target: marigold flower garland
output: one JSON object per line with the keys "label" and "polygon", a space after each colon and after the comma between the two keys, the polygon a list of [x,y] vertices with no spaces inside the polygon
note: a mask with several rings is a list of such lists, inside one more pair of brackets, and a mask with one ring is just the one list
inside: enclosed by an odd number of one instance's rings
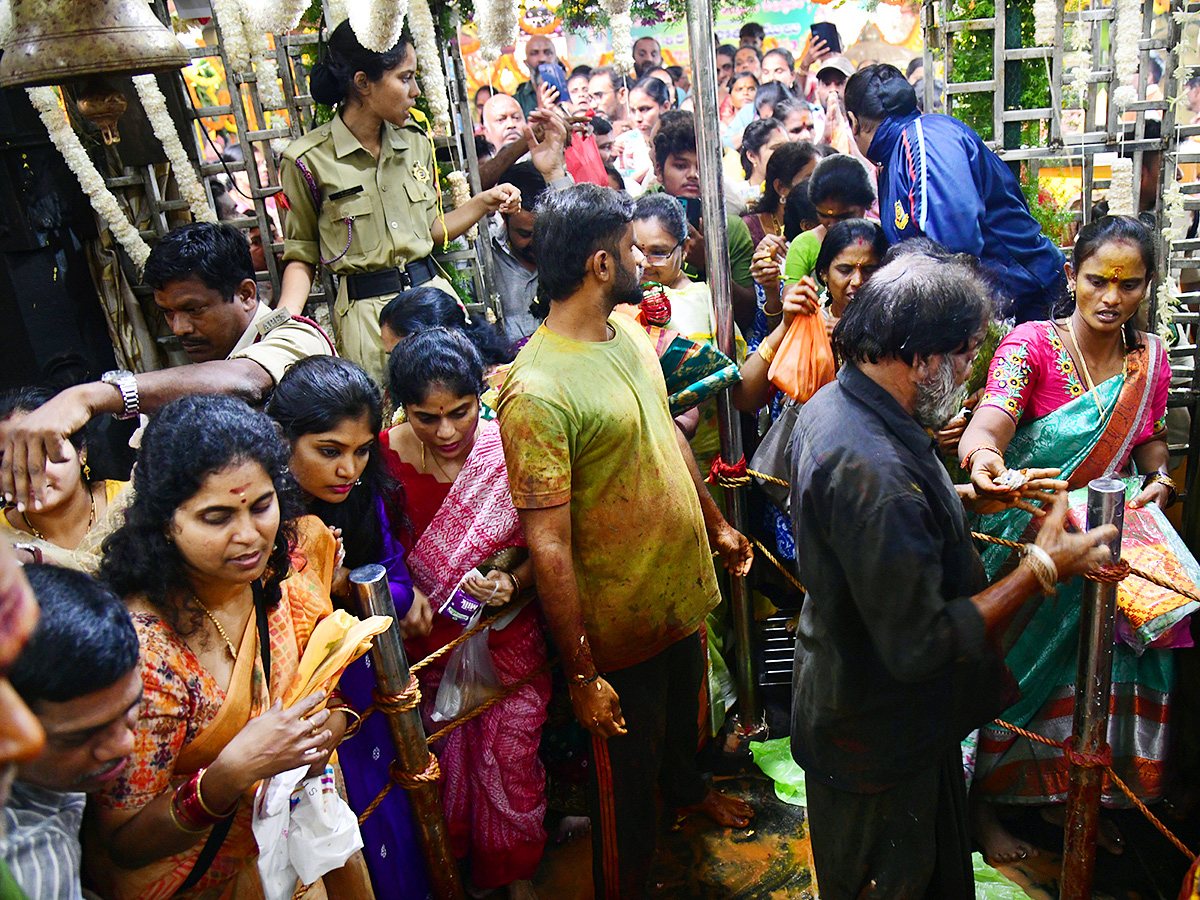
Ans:
{"label": "marigold flower garland", "polygon": [[404,19],[408,11],[408,0],[346,0],[346,8],[353,32],[363,46],[372,51],[382,53],[392,48],[400,38]]}
{"label": "marigold flower garland", "polygon": [[435,26],[427,0],[409,0],[408,18],[421,70],[421,81],[436,126],[445,134],[449,134],[451,126],[449,97],[447,90],[447,80],[442,67],[442,60],[437,43]]}
{"label": "marigold flower garland", "polygon": [[33,87],[26,90],[32,104],[39,114],[53,143],[77,178],[93,207],[107,225],[139,269],[143,267],[151,249],[133,225],[87,154],[78,136],[74,131],[60,105],[56,89],[49,87]]}
{"label": "marigold flower garland", "polygon": [[182,198],[186,200],[195,220],[214,223],[217,219],[180,140],[175,124],[169,114],[164,96],[153,74],[134,75],[133,80],[143,107],[155,133],[167,156]]}
{"label": "marigold flower garland", "polygon": [[[455,210],[464,207],[471,199],[471,190],[466,176],[460,171],[455,170],[448,173],[446,177],[450,188]],[[463,235],[468,242],[474,242],[478,236],[479,232],[478,223],[474,223]]]}

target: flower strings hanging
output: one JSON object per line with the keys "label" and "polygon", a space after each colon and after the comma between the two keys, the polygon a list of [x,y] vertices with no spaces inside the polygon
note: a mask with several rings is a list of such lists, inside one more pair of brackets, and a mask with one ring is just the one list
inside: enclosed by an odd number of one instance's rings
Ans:
{"label": "flower strings hanging", "polygon": [[1034,29],[1034,46],[1049,46],[1054,44],[1057,23],[1058,9],[1058,0],[1034,0],[1033,7]]}
{"label": "flower strings hanging", "polygon": [[331,31],[348,18],[348,12],[346,6],[346,0],[324,0],[324,5],[328,13],[326,24],[327,28]]}
{"label": "flower strings hanging", "polygon": [[1141,17],[1142,5],[1138,0],[1114,0],[1114,20],[1112,26],[1115,37],[1114,65],[1115,71],[1113,97],[1113,101],[1118,109],[1124,109],[1137,100],[1137,89],[1130,83],[1136,81],[1138,66],[1138,42],[1142,34],[1142,26]]}
{"label": "flower strings hanging", "polygon": [[251,49],[246,38],[246,31],[239,3],[235,0],[212,0],[213,9],[220,32],[220,40],[231,70],[235,72],[245,72],[251,68]]}
{"label": "flower strings hanging", "polygon": [[1108,215],[1137,216],[1134,204],[1133,177],[1133,160],[1126,158],[1118,158],[1112,163],[1110,186],[1108,193]]}
{"label": "flower strings hanging", "polygon": [[257,33],[281,34],[290,32],[297,27],[308,5],[304,0],[258,0],[258,2],[248,4],[244,10],[247,26]]}
{"label": "flower strings hanging", "polygon": [[88,196],[94,209],[104,221],[139,269],[143,267],[151,249],[133,225],[89,157],[61,107],[56,89],[49,87],[33,87],[25,89],[32,104],[39,114],[52,141]]}
{"label": "flower strings hanging", "polygon": [[601,0],[600,6],[609,14],[613,52],[613,66],[619,74],[625,74],[633,70],[633,54],[631,6],[630,0]]}
{"label": "flower strings hanging", "polygon": [[390,50],[399,40],[408,5],[407,0],[346,0],[346,7],[353,32],[361,44],[367,49],[381,53]]}
{"label": "flower strings hanging", "polygon": [[520,0],[481,0],[476,7],[475,13],[480,43],[480,55],[489,65],[494,63],[502,54],[505,47],[514,43],[517,37],[520,20]]}
{"label": "flower strings hanging", "polygon": [[449,96],[447,90],[447,80],[442,68],[442,61],[437,42],[434,22],[427,0],[409,0],[408,19],[421,71],[421,82],[433,116],[435,128],[440,129],[443,134],[449,134],[451,128]]}
{"label": "flower strings hanging", "polygon": [[[446,178],[450,188],[455,210],[461,208],[471,200],[471,190],[466,176],[460,171],[455,170],[448,173]],[[474,223],[463,235],[468,242],[473,242],[477,239],[479,232],[478,223]]]}
{"label": "flower strings hanging", "polygon": [[152,126],[154,133],[162,145],[168,159],[182,198],[188,203],[193,217],[196,221],[216,223],[217,218],[186,154],[173,121],[168,111],[165,98],[153,74],[133,75],[133,81],[145,112]]}

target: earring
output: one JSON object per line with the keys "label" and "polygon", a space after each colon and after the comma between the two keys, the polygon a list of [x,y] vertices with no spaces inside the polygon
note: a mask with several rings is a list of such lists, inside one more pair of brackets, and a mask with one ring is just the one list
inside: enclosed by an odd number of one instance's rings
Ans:
{"label": "earring", "polygon": [[407,414],[405,406],[399,406],[396,410],[393,416],[393,424],[402,424],[407,422]]}
{"label": "earring", "polygon": [[82,461],[82,470],[85,483],[86,482],[90,482],[91,478],[91,471],[86,459]]}

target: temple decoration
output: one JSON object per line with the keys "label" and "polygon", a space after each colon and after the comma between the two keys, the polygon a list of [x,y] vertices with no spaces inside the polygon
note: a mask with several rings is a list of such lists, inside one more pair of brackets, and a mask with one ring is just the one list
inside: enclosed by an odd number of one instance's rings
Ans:
{"label": "temple decoration", "polygon": [[433,116],[434,124],[443,134],[449,134],[451,129],[450,108],[446,77],[443,71],[441,54],[438,47],[435,27],[428,0],[409,0],[408,19],[421,69],[422,86]]}
{"label": "temple decoration", "polygon": [[[461,208],[471,200],[471,190],[466,176],[461,171],[455,170],[449,172],[446,176],[450,189],[455,210]],[[479,235],[478,223],[474,223],[463,235],[468,242],[474,242]]]}
{"label": "temple decoration", "polygon": [[11,21],[0,62],[0,86],[55,85],[79,80],[95,74],[131,74],[177,69],[189,64],[191,57],[169,28],[162,24],[143,0],[23,0],[8,9]]}
{"label": "temple decoration", "polygon": [[143,267],[151,249],[133,225],[87,154],[78,136],[71,126],[59,101],[59,95],[53,87],[39,86],[27,88],[27,94],[46,127],[52,141],[88,196],[93,207],[107,225],[116,239],[124,248],[139,269]]}
{"label": "temple decoration", "polygon": [[169,162],[181,196],[187,202],[195,220],[216,223],[217,217],[211,206],[180,140],[175,124],[169,113],[165,98],[154,75],[135,75],[133,81],[145,112],[156,136],[162,145]]}
{"label": "temple decoration", "polygon": [[346,0],[346,7],[351,26],[359,41],[366,49],[381,53],[391,49],[400,38],[403,23],[408,11],[408,0]]}
{"label": "temple decoration", "polygon": [[[125,95],[103,78],[92,78],[76,93],[76,104],[82,116],[95,124],[100,131],[104,143],[111,146],[121,141],[117,125],[118,119],[126,111],[128,104]],[[153,76],[134,76],[145,77],[153,78]]]}

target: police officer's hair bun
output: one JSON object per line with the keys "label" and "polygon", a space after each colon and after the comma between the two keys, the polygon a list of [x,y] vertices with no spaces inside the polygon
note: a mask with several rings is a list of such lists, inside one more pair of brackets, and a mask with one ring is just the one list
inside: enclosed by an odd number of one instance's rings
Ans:
{"label": "police officer's hair bun", "polygon": [[882,121],[890,116],[905,116],[917,110],[917,102],[915,90],[897,68],[888,64],[874,64],[860,69],[846,83],[844,100],[846,109],[861,119]]}
{"label": "police officer's hair bun", "polygon": [[309,73],[310,94],[316,102],[328,106],[333,106],[345,100],[345,93],[337,78],[325,62],[318,62]]}
{"label": "police officer's hair bun", "polygon": [[315,65],[310,74],[311,95],[317,102],[326,105],[342,103],[357,93],[354,76],[361,70],[371,82],[378,82],[386,72],[400,65],[411,51],[411,40],[406,31],[391,49],[383,53],[372,51],[362,46],[355,35],[348,19],[338,25],[330,36],[323,60]]}

